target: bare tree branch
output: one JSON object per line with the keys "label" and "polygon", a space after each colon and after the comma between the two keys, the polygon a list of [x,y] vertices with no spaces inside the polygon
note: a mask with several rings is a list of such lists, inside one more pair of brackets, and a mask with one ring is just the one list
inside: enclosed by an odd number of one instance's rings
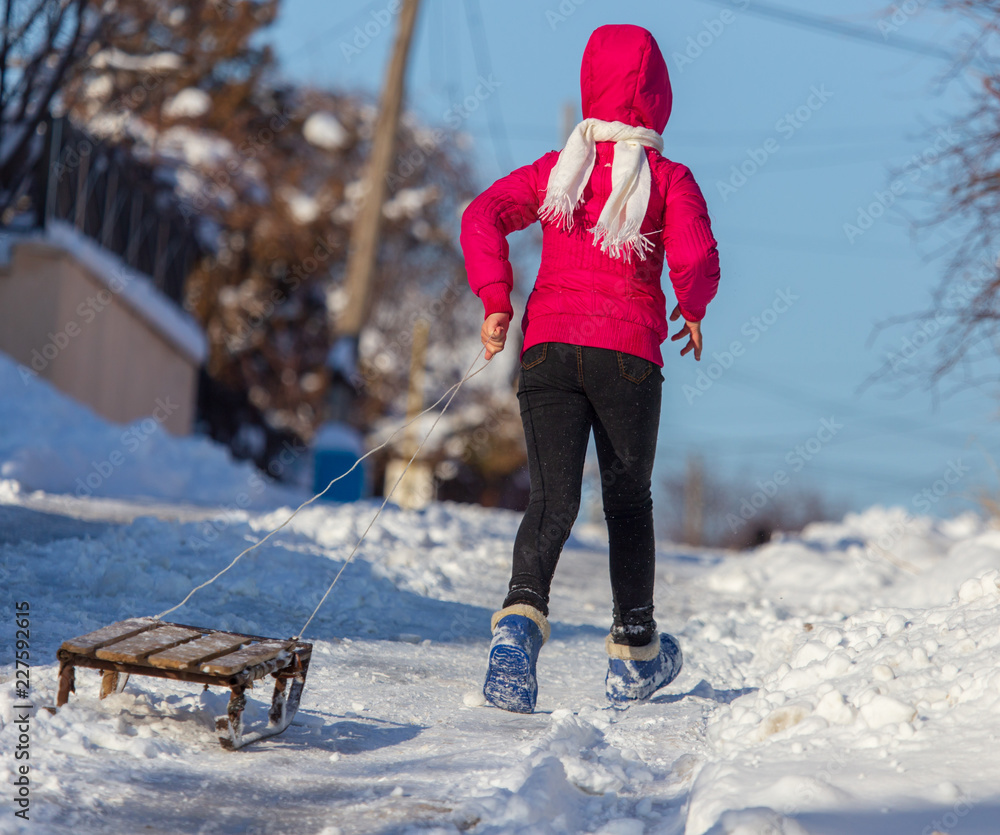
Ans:
{"label": "bare tree branch", "polygon": [[[887,319],[876,325],[868,345],[891,329],[907,326],[911,333],[902,337],[902,344],[923,333],[919,350],[902,360],[891,350],[885,362],[860,385],[863,390],[878,382],[903,392],[918,388],[928,389],[936,400],[973,387],[993,386],[997,381],[995,368],[1000,340],[1000,74],[1000,0],[936,0],[936,7],[970,23],[970,36],[955,51],[960,57],[945,76],[946,82],[957,82],[969,92],[972,104],[968,113],[950,123],[960,136],[959,141],[943,151],[933,166],[933,181],[909,201],[917,211],[904,213],[918,242],[933,245],[925,254],[926,261],[946,257],[942,275],[925,309]],[[919,207],[925,200],[930,208],[922,214]],[[930,240],[945,235],[945,242]]]}

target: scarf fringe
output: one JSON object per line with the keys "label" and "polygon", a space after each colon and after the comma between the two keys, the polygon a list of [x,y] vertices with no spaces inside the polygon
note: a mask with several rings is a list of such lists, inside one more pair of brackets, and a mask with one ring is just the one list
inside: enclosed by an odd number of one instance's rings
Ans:
{"label": "scarf fringe", "polygon": [[599,223],[587,231],[593,233],[593,244],[600,247],[601,251],[616,259],[623,258],[629,263],[634,255],[642,261],[646,260],[646,253],[652,251],[655,246],[649,235],[640,232],[637,224],[629,222],[624,224],[617,234],[613,234],[604,224]]}
{"label": "scarf fringe", "polygon": [[538,212],[538,219],[556,224],[566,231],[573,229],[574,221],[573,215],[576,208],[568,194],[560,195],[547,195],[545,200]]}

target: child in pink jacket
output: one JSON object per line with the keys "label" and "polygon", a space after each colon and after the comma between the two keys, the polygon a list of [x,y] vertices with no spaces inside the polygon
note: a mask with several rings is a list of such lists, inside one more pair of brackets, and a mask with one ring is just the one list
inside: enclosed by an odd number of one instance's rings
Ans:
{"label": "child in pink jacket", "polygon": [[669,318],[686,320],[674,339],[689,338],[680,355],[702,352],[700,322],[718,287],[718,255],[704,198],[689,169],[663,156],[662,132],[670,115],[672,96],[666,64],[651,33],[634,25],[611,25],[598,28],[587,43],[580,72],[584,121],[577,126],[561,152],[553,152],[497,181],[473,201],[463,215],[461,239],[470,285],[486,307],[482,333],[488,359],[503,349],[513,312],[510,301],[513,278],[506,235],[539,220],[543,231],[542,263],[521,322],[524,335],[518,396],[526,440],[531,486],[529,505],[516,536],[509,593],[492,622],[493,634],[484,694],[496,706],[516,712],[533,712],[537,695],[535,668],[538,651],[549,636],[548,601],[552,575],[579,508],[583,465],[592,432],[601,469],[604,510],[609,532],[614,621],[605,644],[610,658],[605,690],[611,703],[620,707],[644,698],[673,679],[681,668],[681,650],[671,635],[659,634],[652,614],[655,555],[651,486],[663,378],[660,345],[669,336],[661,273],[666,259],[677,304]]}

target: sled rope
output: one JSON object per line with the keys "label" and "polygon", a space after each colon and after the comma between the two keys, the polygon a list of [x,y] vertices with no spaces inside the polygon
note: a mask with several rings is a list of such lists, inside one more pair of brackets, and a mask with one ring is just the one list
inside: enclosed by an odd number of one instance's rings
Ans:
{"label": "sled rope", "polygon": [[462,383],[487,367],[486,364],[472,373],[473,367],[485,349],[485,344],[470,366],[465,378],[457,384],[437,415],[418,446],[395,482],[386,494],[385,498],[366,528],[361,535],[347,559],[338,571],[322,597],[294,639],[300,640],[305,631],[327,599],[346,568],[350,564],[368,533],[374,525],[421,449],[428,439],[457,393]]}
{"label": "sled rope", "polygon": [[184,606],[196,592],[211,585],[236,565],[243,557],[262,545],[275,534],[291,522],[299,512],[325,495],[334,484],[354,471],[365,459],[384,448],[402,431],[436,407],[447,398],[446,402],[412,455],[399,477],[388,492],[383,502],[355,545],[350,555],[296,637],[298,639],[315,616],[333,589],[347,565],[352,561],[360,546],[420,451],[463,384],[489,366],[485,365],[472,371],[485,349],[485,345],[479,351],[461,380],[452,386],[433,404],[394,430],[385,441],[361,456],[346,472],[330,481],[323,490],[302,503],[279,525],[255,543],[242,551],[229,564],[210,579],[194,587],[180,603],[154,616],[158,620]]}

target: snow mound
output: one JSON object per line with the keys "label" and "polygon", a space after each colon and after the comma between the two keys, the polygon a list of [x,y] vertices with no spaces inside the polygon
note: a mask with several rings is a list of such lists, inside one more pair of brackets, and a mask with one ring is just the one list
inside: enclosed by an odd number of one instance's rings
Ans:
{"label": "snow mound", "polygon": [[[981,727],[1000,711],[1000,633],[996,615],[1000,607],[1000,533],[969,517],[945,523],[924,518],[912,520],[907,531],[898,530],[898,512],[875,509],[759,550],[743,561],[727,561],[706,577],[707,586],[724,594],[769,595],[752,614],[758,625],[747,630],[746,614],[734,609],[714,624],[690,623],[686,631],[704,638],[738,637],[744,646],[753,633],[754,648],[742,666],[742,695],[713,712],[706,733],[717,758],[700,772],[693,790],[685,834],[773,831],[800,832],[779,821],[835,808],[870,808],[889,803],[924,804],[936,785],[954,786],[948,805],[969,804],[988,782],[979,767],[989,756]],[[894,563],[880,560],[871,545],[895,530]],[[729,809],[763,807],[734,816]]]}
{"label": "snow mound", "polygon": [[111,424],[62,394],[41,378],[0,353],[0,479],[18,483],[24,490],[71,494],[79,498],[99,497],[168,499],[190,503],[261,507],[298,498],[297,491],[271,484],[251,464],[233,462],[226,448],[202,437],[172,437],[152,415],[126,426]]}

